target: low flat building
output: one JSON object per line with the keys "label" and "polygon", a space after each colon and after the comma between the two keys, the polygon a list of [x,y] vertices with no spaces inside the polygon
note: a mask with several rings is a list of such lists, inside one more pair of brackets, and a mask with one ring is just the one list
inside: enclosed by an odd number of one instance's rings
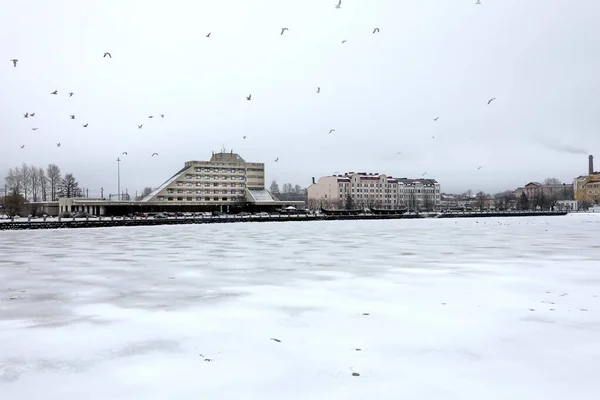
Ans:
{"label": "low flat building", "polygon": [[308,206],[313,209],[317,209],[321,207],[329,209],[349,209],[370,207],[377,208],[392,209],[406,207],[410,210],[424,210],[429,209],[433,210],[439,208],[441,199],[440,194],[440,184],[433,179],[419,179],[397,178],[383,174],[362,172],[349,172],[341,175],[324,176],[313,182],[308,189]]}

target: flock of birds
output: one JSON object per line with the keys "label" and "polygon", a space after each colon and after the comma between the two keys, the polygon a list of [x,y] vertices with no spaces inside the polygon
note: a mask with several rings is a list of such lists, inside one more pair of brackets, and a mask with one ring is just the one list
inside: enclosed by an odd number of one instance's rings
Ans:
{"label": "flock of birds", "polygon": [[[35,117],[35,112],[26,112],[23,116],[26,118],[31,118]],[[16,68],[19,61],[16,57],[10,60],[15,68]],[[103,58],[109,57],[108,58],[112,59],[112,54],[109,52],[103,52]],[[286,26],[281,29],[280,35],[284,35],[285,32],[290,31]],[[341,9],[342,4],[342,0],[339,0],[335,7],[337,9]],[[380,32],[380,28],[376,27],[372,30],[372,35]],[[489,105],[497,98],[493,97],[487,101],[487,105]],[[246,97],[247,102],[252,100],[252,94],[248,94]],[[58,90],[54,90],[50,95],[59,95]],[[316,94],[321,94],[321,87],[317,87]],[[90,124],[87,122],[81,126],[86,129]],[[210,32],[204,36],[210,39],[212,31]],[[440,117],[437,116],[433,119],[434,123],[438,121]],[[137,124],[138,129],[142,129],[144,124]],[[72,120],[76,119],[76,115],[69,115]],[[335,129],[330,129],[328,134],[330,134],[336,131]],[[70,92],[68,94],[70,98],[76,93]],[[33,126],[32,130],[36,132],[39,128]],[[475,4],[482,4],[481,0],[477,0]],[[154,152],[150,158],[158,155],[158,153]],[[164,118],[165,114],[159,114],[160,118]],[[56,147],[61,147],[61,143],[56,143]],[[273,162],[278,162],[280,157],[277,157]],[[23,144],[19,147],[24,150],[25,144]],[[348,41],[346,40],[342,40],[342,45]],[[151,119],[155,117],[151,115],[147,117]],[[476,169],[479,170],[484,167],[480,166]],[[127,155],[127,152],[123,152],[122,155]],[[242,139],[246,139],[247,136],[243,136]],[[398,156],[403,152],[397,152]],[[422,176],[424,177],[427,173],[426,171]],[[435,139],[434,135],[431,139]]]}

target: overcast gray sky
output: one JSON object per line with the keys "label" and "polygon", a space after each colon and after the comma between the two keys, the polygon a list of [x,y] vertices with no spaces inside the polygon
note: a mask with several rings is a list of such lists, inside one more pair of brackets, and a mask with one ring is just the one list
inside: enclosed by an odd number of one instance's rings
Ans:
{"label": "overcast gray sky", "polygon": [[[333,8],[337,0],[101,0],[5,0],[0,13],[0,135],[0,173],[23,162],[44,166],[56,162],[64,172],[72,172],[91,193],[116,192],[116,159],[121,155],[121,187],[133,191],[160,184],[189,160],[205,160],[223,145],[239,153],[246,161],[265,162],[268,179],[308,186],[311,178],[346,171],[380,172],[399,177],[419,177],[427,170],[427,177],[436,178],[445,192],[472,190],[498,191],[552,176],[568,182],[587,171],[587,154],[597,154],[599,164],[598,119],[600,84],[600,0],[483,0],[480,6],[472,0],[343,0],[341,9]],[[24,112],[36,112],[35,118],[23,119]],[[113,59],[102,58],[105,51],[112,52]],[[20,59],[16,69],[10,61]],[[280,36],[283,26],[290,30]]]}

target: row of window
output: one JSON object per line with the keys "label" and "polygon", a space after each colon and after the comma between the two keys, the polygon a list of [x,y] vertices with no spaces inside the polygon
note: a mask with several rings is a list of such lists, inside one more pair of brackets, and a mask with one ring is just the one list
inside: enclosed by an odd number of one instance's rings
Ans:
{"label": "row of window", "polygon": [[158,201],[207,201],[205,202],[214,201],[243,201],[245,198],[233,197],[195,197],[171,197],[157,196]]}
{"label": "row of window", "polygon": [[[245,190],[229,190],[231,191],[225,190],[199,190],[201,189],[195,190],[196,195],[197,194],[207,193],[205,194],[216,193],[214,194],[222,193],[241,194],[245,194]],[[181,189],[177,189],[177,194],[182,194],[185,192]],[[170,194],[174,193],[173,189],[168,189],[166,193]],[[192,190],[186,190],[185,193],[190,194],[194,193],[194,191]]]}
{"label": "row of window", "polygon": [[243,168],[222,168],[200,167],[195,167],[195,171],[198,172],[203,172],[220,173],[218,172],[225,173],[245,173],[245,169]]}
{"label": "row of window", "polygon": [[[212,176],[208,175],[192,175],[188,174],[184,176],[187,179],[195,179],[216,180],[245,180],[245,176],[228,176],[222,175],[224,176],[216,175]],[[180,181],[177,181],[178,184],[184,182]]]}
{"label": "row of window", "polygon": [[[212,186],[213,188],[218,187],[240,187],[242,188],[246,186],[242,183],[238,184],[233,183],[229,184],[223,183],[222,184],[214,183],[212,185],[208,183],[206,183],[203,185],[199,183],[198,183],[194,186],[199,187],[202,186],[206,187],[210,187]],[[167,188],[167,193],[174,193],[175,189],[171,188]],[[183,193],[183,189],[177,189],[177,193]],[[194,185],[185,185],[189,187],[193,186]],[[188,191],[189,193],[189,188]]]}

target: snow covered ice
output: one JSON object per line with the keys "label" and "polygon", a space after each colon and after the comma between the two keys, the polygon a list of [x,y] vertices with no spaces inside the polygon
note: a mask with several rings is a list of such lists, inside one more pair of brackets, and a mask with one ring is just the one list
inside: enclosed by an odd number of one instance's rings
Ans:
{"label": "snow covered ice", "polygon": [[252,223],[0,232],[0,399],[18,399],[195,399],[595,399],[600,389],[597,372],[600,360],[600,215],[582,214],[558,217],[309,222],[299,223]]}

